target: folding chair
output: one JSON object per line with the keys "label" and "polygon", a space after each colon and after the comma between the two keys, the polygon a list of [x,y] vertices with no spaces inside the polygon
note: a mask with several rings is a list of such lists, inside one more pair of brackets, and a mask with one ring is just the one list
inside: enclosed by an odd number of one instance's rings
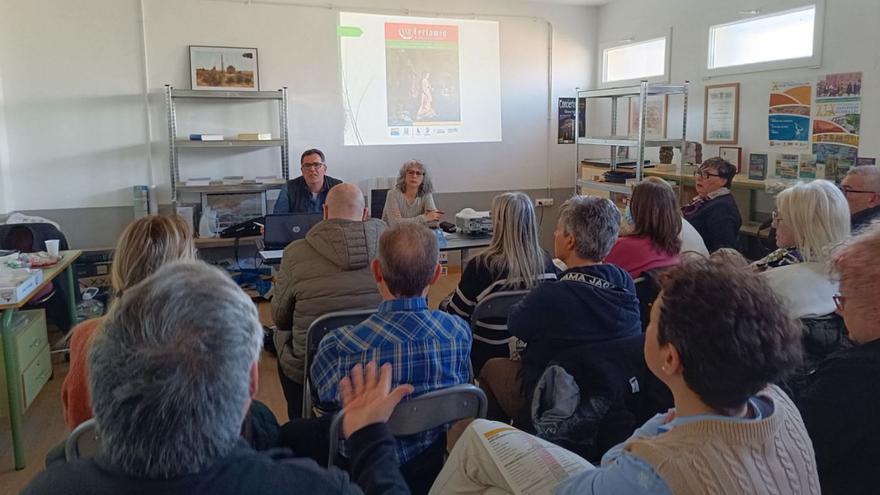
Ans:
{"label": "folding chair", "polygon": [[100,444],[95,419],[91,418],[77,426],[68,436],[65,442],[65,457],[68,462],[82,458],[91,458],[97,456],[100,452]]}
{"label": "folding chair", "polygon": [[332,330],[345,326],[358,324],[376,312],[375,308],[367,310],[354,310],[331,312],[316,318],[308,328],[306,340],[306,351],[304,363],[303,401],[302,418],[312,418],[312,396],[310,388],[310,367],[322,339]]}
{"label": "folding chair", "polygon": [[[394,437],[412,435],[466,418],[484,418],[487,410],[487,399],[485,393],[478,387],[468,384],[462,384],[430,392],[398,404],[387,423]],[[338,454],[342,425],[345,411],[342,410],[335,415],[331,424],[328,466],[334,465]]]}
{"label": "folding chair", "polygon": [[[478,303],[472,313],[470,323],[474,338],[474,345],[472,349],[471,360],[474,372],[478,373],[487,360],[492,357],[513,357],[517,351],[516,347],[517,339],[507,333],[507,320],[512,307],[531,291],[524,290],[493,292]],[[499,339],[492,339],[480,334],[478,328],[505,332],[506,337]],[[507,349],[506,353],[499,350],[503,346]]]}

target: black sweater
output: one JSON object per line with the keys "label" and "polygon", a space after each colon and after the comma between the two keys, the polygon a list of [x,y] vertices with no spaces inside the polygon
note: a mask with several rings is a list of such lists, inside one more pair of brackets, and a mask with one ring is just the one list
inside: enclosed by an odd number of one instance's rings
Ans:
{"label": "black sweater", "polygon": [[698,209],[694,210],[690,207],[684,207],[684,216],[701,235],[710,253],[720,248],[728,248],[739,249],[738,237],[742,221],[735,199],[731,194],[726,194],[704,202]]}
{"label": "black sweater", "polygon": [[876,494],[880,485],[880,471],[877,467],[877,461],[880,457],[880,375],[880,339],[841,351],[832,355],[820,364],[812,383],[804,392],[798,405],[815,451],[822,491],[826,495],[845,494],[849,495]]}
{"label": "black sweater", "polygon": [[288,493],[306,493],[310,495],[351,494],[408,494],[409,490],[398,467],[394,440],[386,424],[373,424],[354,433],[350,439],[353,450],[351,472],[358,485],[352,483],[347,474],[337,468],[325,469],[311,460],[293,458],[288,455],[271,455],[253,450],[242,442],[230,454],[202,473],[165,480],[146,480],[129,477],[100,460],[85,459],[60,465],[43,472],[24,490],[23,494],[138,494],[189,495],[208,494],[212,495],[253,494],[278,495]]}

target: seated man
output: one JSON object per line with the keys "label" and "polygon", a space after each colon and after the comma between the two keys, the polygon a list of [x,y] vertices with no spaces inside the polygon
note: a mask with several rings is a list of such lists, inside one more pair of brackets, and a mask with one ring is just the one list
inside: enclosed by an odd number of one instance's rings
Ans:
{"label": "seated man", "polygon": [[[416,223],[402,223],[389,227],[380,237],[378,258],[372,262],[372,273],[383,299],[377,313],[358,325],[335,329],[322,340],[311,368],[311,377],[323,407],[341,407],[338,382],[352,366],[372,360],[392,363],[394,372],[392,382],[412,384],[417,395],[451,386],[470,382],[469,357],[472,340],[470,327],[463,319],[438,310],[428,310],[426,296],[430,285],[436,282],[440,274],[438,244],[435,236],[426,226]],[[406,464],[441,438],[443,427],[398,441],[397,455],[401,464]]]}
{"label": "seated man", "polygon": [[[607,452],[598,468],[562,450],[515,431],[501,433],[506,425],[480,420],[471,424],[454,448],[449,459],[432,489],[432,493],[496,493],[514,488],[503,475],[521,466],[543,485],[534,492],[580,495],[763,494],[793,495],[821,493],[814,454],[803,422],[791,400],[774,383],[796,366],[800,359],[800,326],[787,316],[778,298],[758,274],[728,259],[693,257],[660,276],[661,292],[652,308],[643,350],[649,370],[672,390],[675,408],[657,415],[635,431],[630,438]],[[502,454],[509,462],[495,463],[479,434],[489,431],[522,437]],[[865,434],[865,446],[877,437]],[[515,445],[528,446],[531,451],[521,452]],[[876,491],[876,485],[864,485],[868,491]],[[866,456],[863,462],[866,467],[873,457]],[[864,455],[864,451],[854,451],[853,457]],[[561,465],[551,460],[567,458]],[[519,479],[528,479],[519,472]]]}
{"label": "seated man", "polygon": [[880,251],[880,224],[872,224],[866,228],[835,256],[834,265],[840,280],[840,295],[836,297],[838,312],[843,318],[850,337],[857,345],[833,354],[820,363],[798,405],[815,449],[822,491],[826,494],[862,494],[877,493],[880,477],[875,461],[880,455],[880,424],[876,421],[880,408],[880,302],[880,266],[877,262],[877,255]]}
{"label": "seated man", "polygon": [[327,169],[323,152],[318,149],[308,149],[301,156],[301,168],[302,176],[288,181],[281,189],[272,213],[320,213],[330,189],[343,182],[341,180],[325,175]]}
{"label": "seated man", "polygon": [[[28,494],[88,494],[153,493],[189,495],[247,493],[273,495],[289,492],[294,487],[308,487],[310,494],[362,493],[341,470],[320,468],[313,461],[255,452],[238,437],[242,421],[257,388],[262,332],[256,308],[248,296],[224,273],[201,262],[173,262],[121,295],[93,343],[89,358],[91,399],[100,439],[100,456],[62,464],[43,472],[23,491]],[[393,439],[384,423],[398,401],[413,389],[407,385],[390,392],[390,367],[385,366],[378,381],[375,363],[369,365],[365,378],[361,368],[353,370],[352,383],[345,379],[341,385],[347,413],[344,428],[355,457],[353,478],[370,493],[408,493],[395,461]]]}
{"label": "seated man", "polygon": [[880,219],[880,167],[873,165],[852,167],[841,182],[841,186],[843,190],[850,208],[851,220],[851,230],[855,233],[876,219]]}
{"label": "seated man", "polygon": [[275,295],[272,300],[272,309],[276,330],[274,338],[278,356],[279,375],[291,419],[301,416],[307,331],[314,319],[327,313],[336,311],[374,308],[381,300],[370,271],[370,261],[376,257],[379,236],[387,226],[381,220],[368,218],[363,195],[357,185],[345,183],[333,186],[323,207],[325,220],[315,225],[303,239],[293,242],[285,248],[281,264],[275,276]]}
{"label": "seated man", "polygon": [[550,361],[576,346],[609,341],[641,334],[640,310],[633,281],[627,272],[613,264],[605,264],[603,260],[617,240],[621,216],[619,210],[610,200],[591,196],[576,196],[562,205],[554,236],[555,255],[568,267],[556,281],[548,281],[538,286],[512,309],[508,321],[509,332],[526,343],[521,362],[499,357],[489,360],[483,368],[479,381],[489,400],[488,418],[502,420],[523,420],[524,408],[531,400],[531,393]]}

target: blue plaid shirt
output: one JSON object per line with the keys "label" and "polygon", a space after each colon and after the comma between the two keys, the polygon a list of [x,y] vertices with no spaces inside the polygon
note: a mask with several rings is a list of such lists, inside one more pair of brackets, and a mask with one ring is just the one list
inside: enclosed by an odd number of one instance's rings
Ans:
{"label": "blue plaid shirt", "polygon": [[[429,310],[425,297],[415,297],[381,302],[377,313],[357,325],[335,329],[322,339],[311,368],[311,379],[322,405],[332,404],[341,408],[339,383],[357,363],[365,364],[374,360],[380,365],[389,362],[393,365],[392,387],[401,384],[411,384],[415,389],[412,398],[433,390],[470,382],[469,356],[472,340],[470,327],[463,319],[437,310]],[[445,429],[441,428],[398,439],[396,452],[400,463],[406,463],[435,442]]]}

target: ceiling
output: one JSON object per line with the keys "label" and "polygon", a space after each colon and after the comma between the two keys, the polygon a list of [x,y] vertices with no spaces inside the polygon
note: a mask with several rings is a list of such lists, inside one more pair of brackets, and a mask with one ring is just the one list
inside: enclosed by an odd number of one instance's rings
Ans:
{"label": "ceiling", "polygon": [[568,5],[572,5],[593,6],[604,5],[612,2],[615,0],[531,0],[536,2],[545,3],[564,4]]}

